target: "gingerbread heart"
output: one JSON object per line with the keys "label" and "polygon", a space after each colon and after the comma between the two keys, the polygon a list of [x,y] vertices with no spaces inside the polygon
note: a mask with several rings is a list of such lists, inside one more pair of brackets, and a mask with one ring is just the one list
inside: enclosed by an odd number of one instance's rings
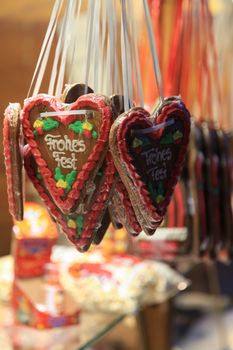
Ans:
{"label": "gingerbread heart", "polygon": [[[123,224],[127,231],[133,236],[137,235],[141,232],[141,228],[135,215],[135,213],[131,203],[126,189],[118,174],[115,189],[115,190],[109,205],[109,210],[111,219],[114,227],[117,229],[121,228]],[[112,108],[116,117],[123,113],[124,113],[124,97],[120,95],[114,94],[116,95],[111,96]]]}
{"label": "gingerbread heart", "polygon": [[76,213],[64,214],[54,203],[52,198],[46,188],[41,175],[38,171],[38,167],[31,151],[30,146],[26,145],[25,148],[25,153],[24,157],[25,161],[25,168],[30,179],[56,222],[60,225],[62,230],[70,241],[75,245],[78,250],[82,252],[88,249],[95,235],[101,224],[102,219],[107,206],[115,175],[115,168],[110,154],[107,155],[105,163],[101,168],[96,177],[95,182],[96,189],[93,194],[88,197],[87,201],[79,206]]}
{"label": "gingerbread heart", "polygon": [[129,233],[133,236],[137,236],[142,230],[139,224],[134,211],[127,192],[124,185],[120,179],[116,184],[115,188],[116,190],[113,197],[112,198],[112,202],[117,211],[117,216],[119,221],[123,224],[127,231]]}
{"label": "gingerbread heart", "polygon": [[19,221],[23,220],[23,193],[22,156],[21,152],[20,145],[22,138],[22,133],[20,125],[20,117],[21,107],[19,103],[10,103],[8,107],[6,108],[5,113],[3,132],[4,140],[4,152],[6,172],[9,209],[10,213],[15,219]]}
{"label": "gingerbread heart", "polygon": [[157,110],[156,123],[152,123],[151,118],[148,112],[141,108],[135,108],[117,118],[111,129],[110,136],[110,148],[114,161],[115,165],[128,192],[138,220],[141,224],[142,220],[137,215],[142,214],[149,228],[161,222],[171,198],[174,188],[181,173],[186,154],[190,131],[190,115],[182,101],[178,98],[171,98],[166,100]]}
{"label": "gingerbread heart", "polygon": [[22,121],[24,134],[27,142],[30,147],[45,185],[49,193],[53,199],[57,207],[65,214],[75,211],[77,206],[77,201],[87,180],[93,180],[101,165],[106,154],[107,150],[112,111],[105,98],[95,94],[90,94],[79,97],[76,101],[68,105],[61,103],[49,95],[42,94],[26,100],[22,113]]}

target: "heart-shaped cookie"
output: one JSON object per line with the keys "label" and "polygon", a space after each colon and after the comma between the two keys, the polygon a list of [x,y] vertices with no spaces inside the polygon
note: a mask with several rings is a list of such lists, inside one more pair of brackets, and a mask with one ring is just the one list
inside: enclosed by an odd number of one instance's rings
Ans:
{"label": "heart-shaped cookie", "polygon": [[112,112],[109,105],[104,97],[94,94],[90,94],[79,97],[76,101],[68,105],[59,102],[53,97],[42,94],[26,100],[22,113],[22,120],[24,135],[34,157],[47,190],[58,208],[65,214],[75,211],[77,206],[77,201],[87,180],[92,181],[102,163],[107,151],[109,131],[110,129]]}
{"label": "heart-shaped cookie", "polygon": [[114,161],[115,165],[128,192],[138,220],[143,228],[144,225],[138,215],[138,210],[143,216],[148,227],[152,227],[160,223],[165,213],[175,186],[181,173],[186,154],[190,131],[190,115],[182,101],[178,98],[167,99],[157,110],[155,122],[153,124],[151,118],[148,112],[141,108],[135,108],[117,118],[111,129],[110,136],[110,148]]}
{"label": "heart-shaped cookie", "polygon": [[133,236],[137,236],[142,230],[139,224],[133,208],[128,195],[127,190],[126,190],[124,185],[120,179],[116,184],[115,189],[116,190],[111,200],[115,208],[118,220],[123,224],[127,231],[129,233]]}
{"label": "heart-shaped cookie", "polygon": [[19,221],[23,220],[23,191],[22,160],[21,147],[22,133],[20,123],[20,115],[21,107],[19,103],[10,103],[5,112],[4,124],[3,128],[4,146],[4,152],[6,172],[7,184],[8,195],[9,209],[10,213],[15,219]]}
{"label": "heart-shaped cookie", "polygon": [[[109,210],[111,219],[114,227],[117,229],[121,228],[122,223],[126,229],[131,235],[136,236],[141,232],[141,228],[136,217],[134,210],[131,203],[126,189],[118,174],[113,195],[109,205]],[[116,95],[111,96],[112,108],[116,117],[123,113],[124,113],[124,97],[121,95],[114,94]]]}
{"label": "heart-shaped cookie", "polygon": [[26,171],[29,177],[37,191],[57,223],[61,226],[62,230],[70,241],[76,246],[78,250],[82,252],[88,249],[97,231],[101,224],[102,219],[107,206],[111,191],[115,175],[115,168],[110,154],[107,155],[106,160],[95,178],[95,184],[96,190],[91,195],[87,195],[86,202],[81,203],[77,209],[77,212],[68,214],[64,214],[54,203],[52,198],[47,190],[40,172],[38,172],[38,167],[31,151],[30,146],[26,145],[24,154],[25,164]]}

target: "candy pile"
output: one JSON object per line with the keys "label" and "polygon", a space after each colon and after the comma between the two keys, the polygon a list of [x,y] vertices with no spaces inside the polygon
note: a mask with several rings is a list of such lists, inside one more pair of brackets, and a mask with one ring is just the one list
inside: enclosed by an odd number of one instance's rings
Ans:
{"label": "candy pile", "polygon": [[142,306],[163,302],[178,293],[178,291],[186,289],[189,283],[189,281],[169,267],[163,263],[154,262],[125,254],[115,255],[107,259],[99,252],[94,252],[83,255],[83,259],[77,256],[72,262],[66,263],[61,267],[60,280],[65,290],[69,292],[82,310],[92,311],[96,310],[104,312],[119,312],[132,313]]}

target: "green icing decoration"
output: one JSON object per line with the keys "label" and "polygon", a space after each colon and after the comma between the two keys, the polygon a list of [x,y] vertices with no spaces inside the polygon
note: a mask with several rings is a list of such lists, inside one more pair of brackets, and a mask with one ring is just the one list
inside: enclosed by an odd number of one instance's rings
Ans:
{"label": "green icing decoration", "polygon": [[182,131],[181,133],[178,129],[173,135],[173,138],[175,141],[183,137]]}
{"label": "green icing decoration", "polygon": [[158,195],[163,195],[164,193],[163,183],[161,182],[159,182],[158,189],[157,191]]}
{"label": "green icing decoration", "polygon": [[59,181],[60,179],[65,180],[65,178],[63,174],[62,176],[61,169],[58,167],[55,168],[55,173],[54,177],[56,181]]}
{"label": "green icing decoration", "polygon": [[62,180],[66,183],[67,187],[65,188],[65,192],[66,194],[69,193],[72,188],[72,186],[74,183],[76,179],[77,174],[77,170],[73,170],[69,173],[66,176],[66,177],[62,174],[61,169],[58,167],[55,168],[55,173],[54,177],[57,182],[60,180]]}
{"label": "green icing decoration", "polygon": [[68,175],[67,173],[65,180],[68,185],[65,191],[67,193],[71,190],[72,186],[74,183],[76,179],[77,174],[77,170],[72,170]]}
{"label": "green icing decoration", "polygon": [[38,134],[36,130],[33,131],[34,136],[38,135]]}
{"label": "green icing decoration", "polygon": [[146,137],[142,137],[140,138],[142,142],[142,146],[146,146],[151,144],[150,140],[148,140],[150,139]]}
{"label": "green icing decoration", "polygon": [[141,140],[136,137],[135,137],[132,143],[132,147],[134,148],[138,148],[137,147],[142,145],[143,143]]}
{"label": "green icing decoration", "polygon": [[84,124],[80,121],[76,121],[75,123],[70,124],[68,128],[72,130],[76,133],[83,134],[83,125],[81,124]]}
{"label": "green icing decoration", "polygon": [[76,220],[77,228],[77,233],[80,235],[83,229],[84,223],[84,219],[83,215],[78,215]]}
{"label": "green icing decoration", "polygon": [[160,203],[165,199],[164,194],[164,190],[163,183],[161,182],[159,182],[157,193],[157,195],[155,199],[158,204]]}
{"label": "green icing decoration", "polygon": [[[85,131],[89,134],[90,132],[93,139],[97,139],[98,137],[98,133],[94,130],[91,131],[91,129],[94,127],[89,122],[83,121],[85,122],[79,121],[73,122],[75,123],[70,124],[68,128],[74,131],[75,133],[82,134],[84,133],[84,136],[86,136],[84,132]],[[88,124],[89,128],[88,129],[86,124]]]}
{"label": "green icing decoration", "polygon": [[164,194],[164,192],[163,183],[161,182],[160,181],[158,187],[157,192],[154,188],[152,183],[150,181],[148,185],[149,192],[152,198],[156,203],[160,203],[165,199]]}
{"label": "green icing decoration", "polygon": [[93,139],[97,139],[98,135],[98,133],[94,130],[93,129],[92,134]]}
{"label": "green icing decoration", "polygon": [[38,168],[37,171],[36,176],[38,180],[42,180],[42,176]]}
{"label": "green icing decoration", "polygon": [[59,127],[59,122],[50,118],[46,118],[48,119],[43,120],[43,130],[46,131],[50,131],[54,129]]}
{"label": "green icing decoration", "polygon": [[170,144],[174,143],[173,135],[170,133],[166,134],[168,135],[163,136],[160,142],[162,144]]}
{"label": "green icing decoration", "polygon": [[153,186],[153,185],[150,181],[148,185],[149,191],[149,192],[151,195],[153,200],[156,200],[157,193]]}
{"label": "green icing decoration", "polygon": [[98,171],[97,175],[100,176],[104,175],[103,174],[103,172],[102,171]]}

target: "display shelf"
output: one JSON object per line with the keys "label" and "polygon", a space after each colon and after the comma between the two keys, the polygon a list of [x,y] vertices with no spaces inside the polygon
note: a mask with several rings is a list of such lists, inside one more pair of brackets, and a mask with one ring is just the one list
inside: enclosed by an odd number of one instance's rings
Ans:
{"label": "display shelf", "polygon": [[62,327],[49,330],[39,330],[24,326],[16,326],[13,322],[13,314],[9,305],[7,304],[0,303],[0,348],[6,350],[12,350],[14,349],[21,350],[25,349],[30,350],[47,350],[45,349],[54,350],[62,349],[77,350],[83,350],[94,344],[103,336],[124,319],[125,315],[114,314],[92,313],[82,312],[80,316],[80,323],[75,326]]}

